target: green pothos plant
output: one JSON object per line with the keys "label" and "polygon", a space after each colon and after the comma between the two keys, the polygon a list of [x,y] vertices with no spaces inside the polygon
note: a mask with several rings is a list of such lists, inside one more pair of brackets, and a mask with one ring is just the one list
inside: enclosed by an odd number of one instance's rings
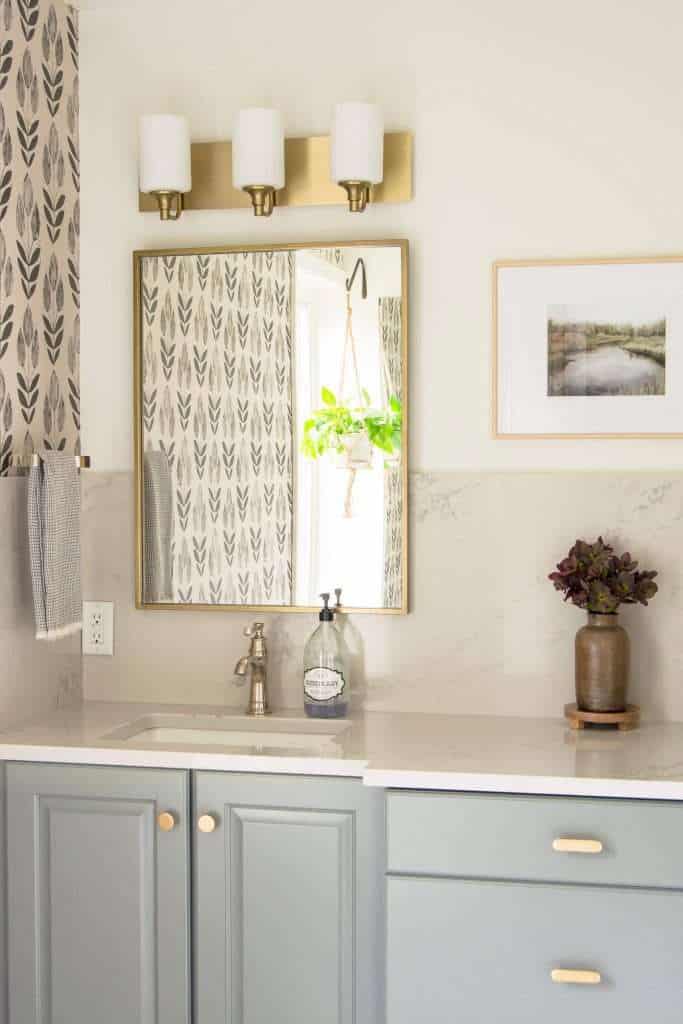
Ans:
{"label": "green pothos plant", "polygon": [[388,456],[396,456],[401,451],[402,429],[402,404],[396,395],[389,396],[388,406],[384,408],[373,408],[369,394],[364,388],[362,392],[363,404],[354,406],[338,401],[337,396],[326,386],[321,391],[322,406],[314,411],[304,423],[303,431],[302,450],[305,456],[316,459],[330,452],[342,454],[347,450],[347,442],[355,435],[365,433],[371,444]]}

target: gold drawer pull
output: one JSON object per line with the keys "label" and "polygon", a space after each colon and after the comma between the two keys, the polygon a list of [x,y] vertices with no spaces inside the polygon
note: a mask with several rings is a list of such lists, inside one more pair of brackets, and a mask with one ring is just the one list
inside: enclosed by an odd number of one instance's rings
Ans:
{"label": "gold drawer pull", "polygon": [[166,811],[159,814],[157,820],[158,826],[161,831],[168,832],[172,831],[175,828],[176,822],[175,816],[170,812]]}
{"label": "gold drawer pull", "polygon": [[198,819],[197,825],[200,832],[207,834],[211,833],[217,828],[217,822],[215,817],[210,814],[203,814]]}
{"label": "gold drawer pull", "polygon": [[551,978],[554,983],[565,984],[592,985],[600,984],[602,979],[600,973],[596,971],[589,970],[553,969],[551,972]]}
{"label": "gold drawer pull", "polygon": [[567,837],[560,837],[553,840],[552,847],[554,851],[564,853],[598,854],[603,852],[603,845],[601,841],[593,839],[587,839]]}

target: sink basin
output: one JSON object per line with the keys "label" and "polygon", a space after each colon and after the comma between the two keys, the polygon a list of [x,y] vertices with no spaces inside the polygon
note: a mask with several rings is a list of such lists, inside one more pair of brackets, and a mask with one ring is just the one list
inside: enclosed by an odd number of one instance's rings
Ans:
{"label": "sink basin", "polygon": [[297,717],[272,717],[252,719],[242,716],[163,714],[156,714],[143,717],[106,735],[103,739],[134,745],[159,745],[184,748],[197,746],[219,748],[248,753],[295,752],[321,756],[339,753],[339,738],[351,726],[349,721],[314,720]]}

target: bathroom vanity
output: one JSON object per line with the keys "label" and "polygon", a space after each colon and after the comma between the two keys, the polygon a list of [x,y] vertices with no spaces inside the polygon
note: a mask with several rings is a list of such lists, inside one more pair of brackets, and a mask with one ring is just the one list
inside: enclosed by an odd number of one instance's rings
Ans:
{"label": "bathroom vanity", "polygon": [[[651,726],[634,735],[575,737],[558,723],[517,721],[506,741],[500,720],[369,714],[328,735],[290,714],[265,725],[222,715],[87,704],[2,737],[6,821],[9,1024],[112,1024],[124,1021],[161,1024],[262,1024],[273,1021],[303,1024],[393,1024],[552,1020],[568,1024],[578,1018],[633,1024],[649,1016],[664,1024],[679,1020],[683,997],[683,772],[679,761],[683,726]],[[583,754],[596,772],[602,763],[604,775],[581,776]],[[220,733],[231,736],[232,748],[215,742]]]}

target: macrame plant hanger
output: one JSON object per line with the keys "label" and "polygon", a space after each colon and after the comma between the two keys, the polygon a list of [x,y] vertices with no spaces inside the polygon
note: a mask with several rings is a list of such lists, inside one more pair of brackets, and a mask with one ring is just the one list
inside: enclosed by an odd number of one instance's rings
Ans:
{"label": "macrame plant hanger", "polygon": [[[351,276],[345,280],[346,300],[346,316],[344,345],[341,364],[339,391],[339,399],[342,403],[345,399],[347,364],[349,357],[352,365],[357,404],[362,407],[364,403],[363,392],[360,380],[355,338],[353,332],[351,293],[356,276],[360,268],[361,274],[361,295],[363,300],[367,299],[367,276],[364,260],[360,257],[355,264]],[[352,493],[358,467],[350,465],[347,468],[348,476],[344,504],[344,516],[349,519],[352,515]]]}
{"label": "macrame plant hanger", "polygon": [[359,405],[363,405],[363,397],[357,358],[356,344],[353,332],[351,296],[351,291],[357,273],[360,267],[362,275],[362,298],[367,299],[367,279],[364,261],[359,257],[354,267],[351,277],[346,279],[345,285],[346,295],[346,312],[345,335],[341,366],[339,390],[340,400],[344,401],[345,393],[347,361],[350,355],[353,370],[357,401]]}

